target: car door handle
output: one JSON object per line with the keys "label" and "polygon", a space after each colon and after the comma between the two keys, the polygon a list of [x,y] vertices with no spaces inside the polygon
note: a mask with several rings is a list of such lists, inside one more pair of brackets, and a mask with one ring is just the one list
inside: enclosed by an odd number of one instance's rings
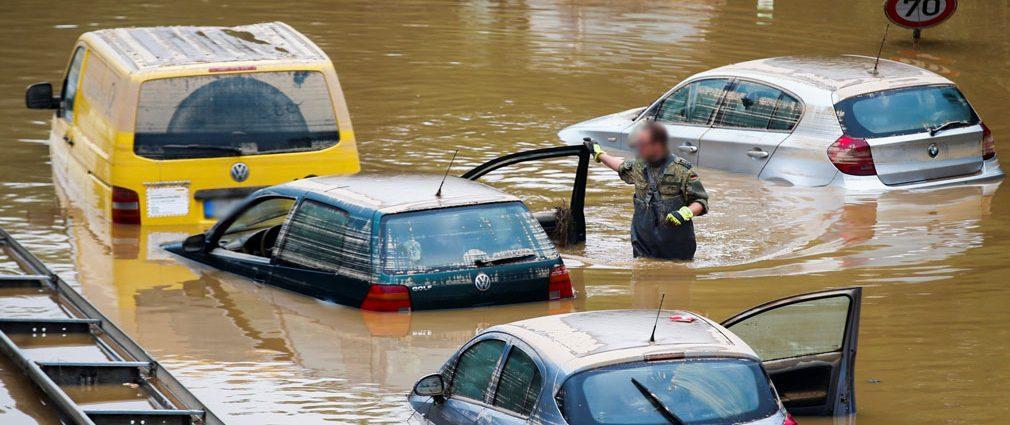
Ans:
{"label": "car door handle", "polygon": [[677,148],[681,151],[688,153],[693,153],[698,151],[698,147],[690,145],[682,145]]}
{"label": "car door handle", "polygon": [[67,143],[68,145],[73,146],[74,146],[74,140],[69,137],[65,135],[64,137],[63,135],[63,141]]}
{"label": "car door handle", "polygon": [[763,159],[768,157],[770,153],[760,150],[761,149],[756,149],[747,152],[747,155],[752,158],[759,159]]}

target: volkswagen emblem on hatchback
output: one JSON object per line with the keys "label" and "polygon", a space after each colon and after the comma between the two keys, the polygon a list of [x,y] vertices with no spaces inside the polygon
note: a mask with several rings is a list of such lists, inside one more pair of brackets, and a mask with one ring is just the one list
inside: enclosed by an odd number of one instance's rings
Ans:
{"label": "volkswagen emblem on hatchback", "polygon": [[230,170],[230,174],[233,180],[237,182],[243,182],[248,179],[249,173],[249,168],[245,163],[239,162],[232,165]]}
{"label": "volkswagen emblem on hatchback", "polygon": [[482,292],[486,291],[490,288],[491,284],[491,278],[487,274],[483,273],[479,273],[474,279],[474,284],[477,289]]}
{"label": "volkswagen emblem on hatchback", "polygon": [[927,148],[927,152],[930,158],[935,158],[938,156],[939,152],[939,147],[934,143]]}

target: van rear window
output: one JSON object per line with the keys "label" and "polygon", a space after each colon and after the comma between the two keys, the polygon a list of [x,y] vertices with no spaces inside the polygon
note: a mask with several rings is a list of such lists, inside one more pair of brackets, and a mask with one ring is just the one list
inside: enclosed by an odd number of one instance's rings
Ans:
{"label": "van rear window", "polygon": [[851,137],[864,138],[873,138],[895,136],[925,132],[948,123],[954,123],[952,127],[976,125],[979,119],[961,92],[955,86],[921,86],[875,92],[849,98],[838,103],[835,108],[844,132]]}
{"label": "van rear window", "polygon": [[332,146],[339,141],[338,127],[325,78],[320,72],[294,71],[193,76],[146,81],[141,87],[133,152],[140,156],[153,159],[185,159],[319,150]]}

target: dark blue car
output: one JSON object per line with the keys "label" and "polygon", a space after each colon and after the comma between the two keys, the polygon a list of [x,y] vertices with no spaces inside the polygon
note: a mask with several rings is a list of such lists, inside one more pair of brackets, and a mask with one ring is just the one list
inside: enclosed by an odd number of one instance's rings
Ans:
{"label": "dark blue car", "polygon": [[[546,231],[556,224],[550,218],[539,221],[517,197],[471,180],[495,168],[527,159],[544,159],[543,154],[503,160],[467,174],[467,178],[447,177],[439,195],[435,194],[443,176],[418,174],[379,176],[372,175],[316,177],[265,188],[252,195],[205,234],[194,235],[182,243],[166,245],[166,249],[181,256],[266,283],[341,304],[379,312],[464,307],[560,299],[574,297],[570,276]],[[553,157],[579,154],[581,171],[586,154],[567,148],[537,151]],[[584,189],[584,176],[580,171],[575,193],[580,199]],[[584,227],[576,227],[565,233],[570,237],[584,237]],[[584,226],[580,207],[576,220],[566,220]]]}

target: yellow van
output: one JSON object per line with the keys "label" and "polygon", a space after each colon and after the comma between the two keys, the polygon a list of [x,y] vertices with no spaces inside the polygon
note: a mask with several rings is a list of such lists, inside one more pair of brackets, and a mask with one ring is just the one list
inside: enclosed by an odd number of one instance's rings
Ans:
{"label": "yellow van", "polygon": [[51,83],[38,83],[27,88],[26,103],[30,109],[55,109],[50,140],[54,176],[66,188],[70,199],[118,223],[147,224],[209,224],[224,214],[237,201],[258,188],[309,176],[357,173],[360,166],[350,118],[334,66],[324,52],[306,37],[284,23],[265,23],[238,27],[168,27],[108,29],[84,33],[74,48],[59,96],[54,96]]}

